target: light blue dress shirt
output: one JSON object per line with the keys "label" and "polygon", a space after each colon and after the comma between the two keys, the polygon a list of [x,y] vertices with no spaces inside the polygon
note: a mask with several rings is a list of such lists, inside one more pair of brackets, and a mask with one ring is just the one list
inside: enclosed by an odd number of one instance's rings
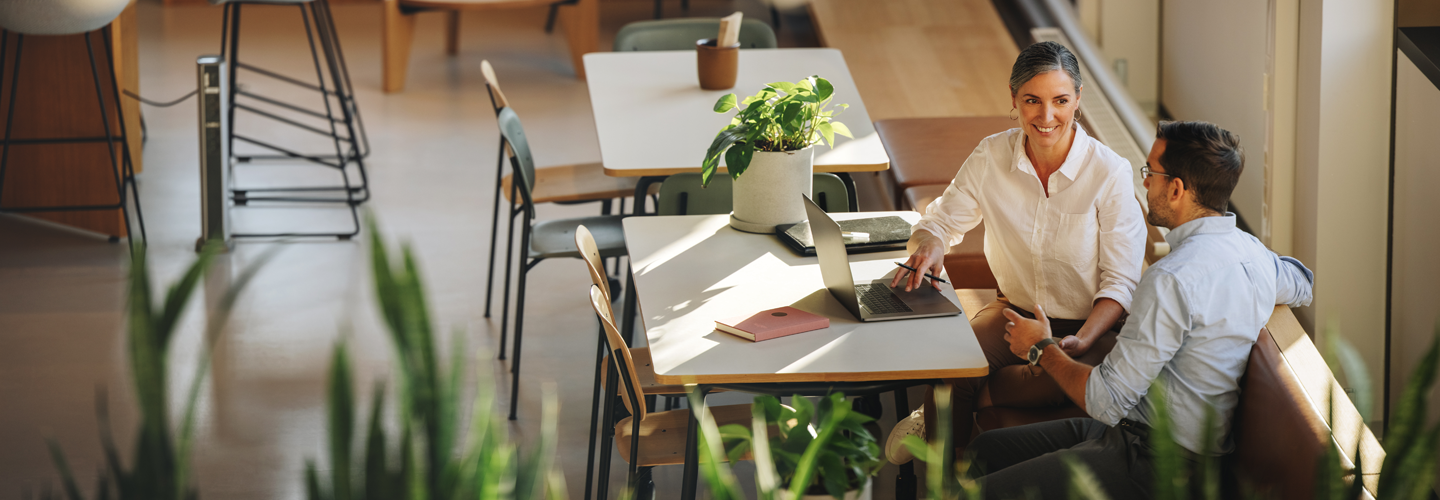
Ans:
{"label": "light blue dress shirt", "polygon": [[[1185,223],[1165,236],[1173,251],[1145,271],[1135,292],[1131,313],[1112,351],[1092,372],[1087,382],[1085,400],[1090,416],[1108,425],[1115,425],[1123,418],[1149,424],[1155,411],[1147,392],[1155,379],[1164,388],[1177,443],[1190,451],[1206,455],[1228,454],[1233,447],[1230,435],[1231,418],[1239,399],[1239,380],[1246,368],[1250,349],[1278,303],[1299,307],[1311,303],[1314,274],[1294,258],[1277,256],[1254,237],[1237,229],[1233,213],[1224,216],[1204,217]],[[1212,443],[1203,443],[1208,410],[1214,430]]]}

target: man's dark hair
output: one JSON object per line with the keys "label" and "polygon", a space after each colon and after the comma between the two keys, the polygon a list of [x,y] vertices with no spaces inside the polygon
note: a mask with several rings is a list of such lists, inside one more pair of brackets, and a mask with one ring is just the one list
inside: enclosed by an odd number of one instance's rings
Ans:
{"label": "man's dark hair", "polygon": [[1237,135],[1208,122],[1192,121],[1163,121],[1158,124],[1156,138],[1167,140],[1165,151],[1159,159],[1166,174],[1182,180],[1187,188],[1195,193],[1196,202],[1208,209],[1223,213],[1227,210],[1230,196],[1237,184],[1244,167],[1245,157]]}

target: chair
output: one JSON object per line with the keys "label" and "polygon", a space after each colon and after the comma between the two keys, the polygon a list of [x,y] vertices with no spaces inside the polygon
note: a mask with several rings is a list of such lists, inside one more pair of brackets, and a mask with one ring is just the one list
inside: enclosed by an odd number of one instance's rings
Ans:
{"label": "chair", "polygon": [[[255,202],[343,204],[350,210],[352,228],[348,231],[261,233],[234,233],[234,237],[274,237],[307,236],[330,237],[347,240],[359,233],[358,206],[369,200],[370,194],[364,159],[370,154],[370,147],[331,12],[327,0],[209,0],[212,4],[225,6],[221,50],[227,67],[229,82],[229,149],[231,158],[237,165],[269,160],[302,160],[338,171],[341,184],[328,186],[233,187],[231,191],[236,206],[245,206]],[[314,84],[240,61],[239,48],[242,10],[247,5],[293,6],[298,8],[304,26],[315,71]],[[328,137],[334,152],[308,153],[245,134],[236,128],[236,116],[242,112],[302,131]],[[242,89],[236,82],[241,69],[251,73],[315,92],[324,109],[314,109]],[[237,154],[236,141],[259,147],[274,154]],[[358,177],[358,183],[352,183],[351,168]]]}
{"label": "chair", "polygon": [[[501,154],[508,152],[512,170],[520,180],[511,184],[512,192],[517,193],[522,204],[509,212],[509,234],[513,238],[516,216],[521,218],[521,248],[524,255],[514,255],[513,245],[507,251],[504,289],[509,291],[512,268],[518,267],[520,271],[516,295],[514,342],[511,358],[512,385],[509,418],[513,421],[516,417],[521,369],[521,351],[523,338],[524,312],[528,271],[543,261],[552,258],[583,258],[582,254],[576,245],[574,233],[580,225],[586,226],[597,242],[597,252],[601,258],[618,257],[627,254],[621,223],[622,215],[606,215],[536,222],[535,207],[532,195],[534,166],[533,159],[521,122],[513,109],[507,107],[502,109],[496,118],[502,135]],[[509,293],[504,295],[500,350],[504,352],[509,322]]]}
{"label": "chair", "polygon": [[[693,50],[698,39],[715,38],[718,33],[720,18],[686,18],[682,19],[650,20],[634,22],[624,25],[616,36],[613,47],[615,52],[630,51]],[[747,18],[742,21],[739,36],[740,48],[776,48],[778,44],[773,30],[763,22]]]}
{"label": "chair", "polygon": [[[723,214],[732,211],[732,196],[733,180],[727,175],[714,175],[708,187],[701,187],[701,175],[697,173],[684,173],[668,176],[661,185],[657,207],[658,214],[665,215]],[[855,212],[857,207],[850,205],[849,191],[845,184],[837,175],[829,173],[814,173],[811,198],[826,212]]]}
{"label": "chair", "polygon": [[[383,0],[382,31],[382,90],[387,93],[399,92],[404,89],[415,24],[415,15],[421,11],[446,11],[446,52],[450,55],[458,54],[459,14],[463,11],[487,11],[504,9],[550,7],[553,15],[560,6],[568,6],[572,15],[566,24],[567,37],[573,66],[577,78],[584,80],[583,54],[598,51],[599,13],[598,0]],[[553,23],[553,17],[547,21],[547,33]]]}
{"label": "chair", "polygon": [[[649,473],[654,466],[684,464],[686,433],[691,422],[690,409],[683,409],[650,413],[643,402],[647,394],[631,350],[621,336],[612,316],[608,296],[595,284],[590,289],[591,304],[601,322],[610,356],[615,362],[608,368],[614,376],[608,377],[604,394],[615,394],[618,388],[623,403],[631,415],[616,423],[605,432],[601,450],[608,451],[612,438],[622,456],[628,457],[629,470],[627,484],[637,492],[634,498],[647,499],[652,497],[654,486]],[[751,420],[751,404],[742,404],[707,408],[717,425],[737,424],[749,427]],[[610,453],[601,454],[599,493],[603,496],[608,489]],[[611,414],[611,398],[606,398],[604,411],[607,416]]]}
{"label": "chair", "polygon": [[[143,245],[146,238],[143,218],[135,175],[115,69],[115,60],[109,25],[129,4],[129,0],[56,0],[41,2],[0,2],[0,54],[0,75],[4,72],[11,32],[16,33],[4,136],[0,143],[0,197],[4,192],[4,181],[12,145],[66,144],[105,142],[108,146],[110,176],[113,180],[118,202],[110,204],[15,206],[0,208],[0,212],[29,213],[120,210],[124,228],[133,252],[135,245],[130,223],[129,197],[134,196],[135,214]],[[100,137],[13,138],[16,103],[19,88],[24,42],[27,35],[67,35],[83,34],[104,135]],[[96,31],[104,41],[105,66],[103,73],[96,58],[94,36]],[[108,109],[114,107],[119,128],[118,134],[112,132]],[[111,235],[110,241],[118,241],[119,235]]]}
{"label": "chair", "polygon": [[[601,215],[611,214],[611,200],[620,199],[621,205],[616,213],[624,213],[623,199],[633,195],[636,183],[635,178],[611,177],[605,175],[601,163],[595,163],[555,166],[535,169],[532,178],[532,202],[565,204],[602,202]],[[510,211],[514,210],[517,202],[512,193],[513,174],[503,176],[505,159],[505,153],[502,141],[495,174],[494,203],[492,209],[492,231],[490,245],[484,317],[489,318],[491,313],[496,244],[498,237],[498,221],[501,195],[510,201]],[[494,111],[498,115],[500,110],[510,105],[499,85],[492,66],[487,60],[482,60],[481,67]],[[500,353],[500,359],[504,359],[503,348]]]}
{"label": "chair", "polygon": [[[592,391],[591,417],[584,498],[589,498],[592,490],[598,419],[602,394],[599,390],[611,376],[602,369],[606,355],[606,335],[603,326],[599,330],[595,369],[595,382]],[[613,297],[610,292],[610,281],[595,241],[588,229],[584,225],[576,227],[575,242],[586,264],[593,286],[604,295],[607,312],[613,319]],[[685,393],[684,386],[661,384],[656,380],[648,348],[629,348],[640,383],[641,390],[646,394],[646,405],[654,405],[653,398],[657,395],[668,395],[666,410],[672,409],[673,400]],[[612,387],[603,397],[611,397],[614,393]],[[607,414],[607,427],[612,424]]]}

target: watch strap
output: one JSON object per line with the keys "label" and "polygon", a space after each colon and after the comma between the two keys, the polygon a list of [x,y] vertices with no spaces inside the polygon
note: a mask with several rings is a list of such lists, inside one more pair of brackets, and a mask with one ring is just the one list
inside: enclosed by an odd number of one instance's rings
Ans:
{"label": "watch strap", "polygon": [[1058,340],[1053,337],[1048,337],[1041,340],[1032,346],[1032,350],[1035,354],[1030,361],[1030,365],[1037,365],[1043,354],[1044,349],[1050,345],[1058,344]]}

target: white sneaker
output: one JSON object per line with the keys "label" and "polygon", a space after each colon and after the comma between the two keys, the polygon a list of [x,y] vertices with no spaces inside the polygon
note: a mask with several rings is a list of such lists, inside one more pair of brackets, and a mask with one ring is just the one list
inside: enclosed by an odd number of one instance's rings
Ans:
{"label": "white sneaker", "polygon": [[907,418],[901,420],[892,428],[886,442],[885,451],[888,460],[892,463],[898,465],[910,462],[913,458],[913,454],[901,443],[905,436],[916,436],[924,440],[926,436],[923,408],[914,410]]}

